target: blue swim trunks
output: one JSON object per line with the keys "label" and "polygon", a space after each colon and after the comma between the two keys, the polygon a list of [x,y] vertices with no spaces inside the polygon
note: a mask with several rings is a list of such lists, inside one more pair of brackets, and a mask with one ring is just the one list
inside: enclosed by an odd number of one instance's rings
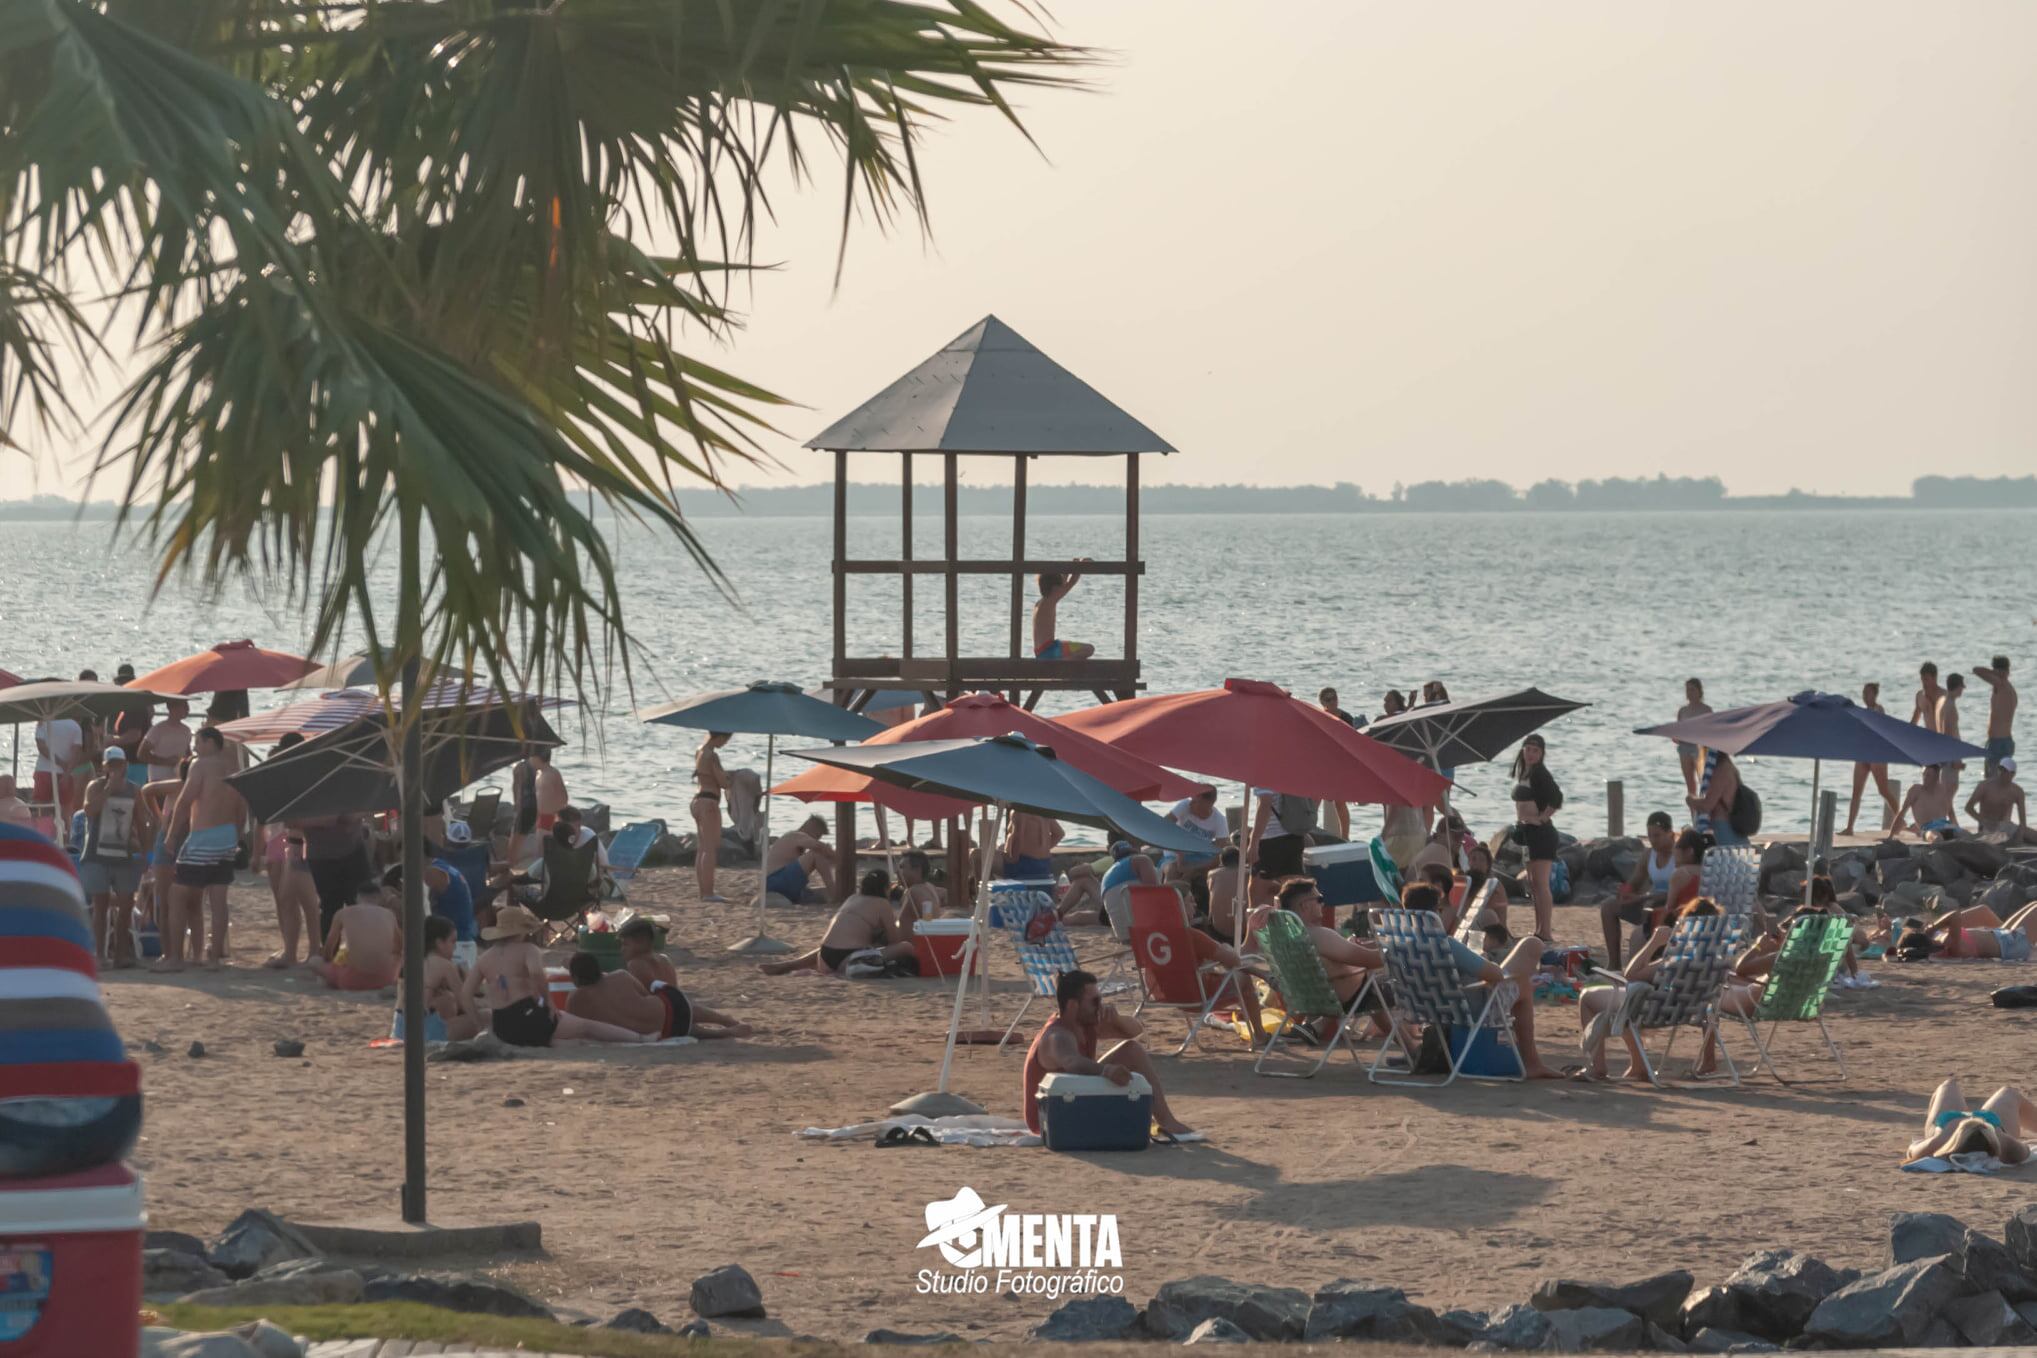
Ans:
{"label": "blue swim trunks", "polygon": [[805,868],[796,860],[775,870],[765,878],[765,891],[777,894],[795,903],[800,901],[806,888],[807,876]]}
{"label": "blue swim trunks", "polygon": [[1987,772],[1992,774],[2004,759],[2012,757],[2015,751],[2015,743],[2013,737],[2004,736],[1988,738],[1984,745],[1984,765]]}
{"label": "blue swim trunks", "polygon": [[1057,638],[1044,647],[1036,648],[1035,654],[1036,658],[1046,660],[1060,660],[1066,658],[1064,643]]}
{"label": "blue swim trunks", "polygon": [[1052,860],[1046,857],[1033,857],[1019,856],[1008,860],[1006,876],[1012,879],[1024,881],[1052,881],[1055,877]]}

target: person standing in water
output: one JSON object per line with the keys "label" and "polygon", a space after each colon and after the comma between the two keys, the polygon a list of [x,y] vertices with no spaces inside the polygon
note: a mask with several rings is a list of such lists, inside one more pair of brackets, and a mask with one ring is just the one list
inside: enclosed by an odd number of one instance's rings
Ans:
{"label": "person standing in water", "polygon": [[[1872,776],[1880,795],[1886,803],[1891,821],[1897,811],[1898,805],[1885,763],[1873,764],[1855,762],[1853,766],[1853,778],[1848,820],[1842,833],[1849,836],[1854,834],[1866,781]],[[1860,706],[1877,714],[1884,711],[1879,701],[1880,684],[1870,681],[1863,686]]]}

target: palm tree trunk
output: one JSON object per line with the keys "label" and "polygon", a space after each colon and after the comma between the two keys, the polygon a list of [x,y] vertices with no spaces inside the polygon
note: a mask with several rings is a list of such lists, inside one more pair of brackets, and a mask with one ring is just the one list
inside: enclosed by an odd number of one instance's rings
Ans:
{"label": "palm tree trunk", "polygon": [[426,1222],[426,1188],[424,923],[423,792],[421,734],[422,689],[421,676],[422,605],[421,601],[420,504],[407,495],[400,509],[399,647],[404,659],[404,691],[401,717],[402,747],[398,762],[402,848],[403,1005],[405,1016],[404,1084],[405,1174],[401,1204],[403,1221],[412,1225]]}

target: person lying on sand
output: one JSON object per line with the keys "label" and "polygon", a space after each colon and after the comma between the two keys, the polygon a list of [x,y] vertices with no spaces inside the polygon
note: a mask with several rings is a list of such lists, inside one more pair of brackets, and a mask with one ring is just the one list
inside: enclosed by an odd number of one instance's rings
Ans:
{"label": "person lying on sand", "polygon": [[2031,930],[2037,928],[2037,901],[2031,902],[2004,922],[1985,906],[1974,906],[1949,912],[1923,926],[1908,920],[1889,952],[1900,960],[1945,959],[1988,959],[2029,962],[2033,953]]}
{"label": "person lying on sand", "polygon": [[747,1024],[693,1002],[675,986],[659,981],[648,988],[626,969],[604,974],[598,959],[588,952],[577,952],[569,959],[568,970],[576,988],[568,1002],[569,1015],[599,1024],[611,1025],[644,1034],[654,1041],[689,1036],[704,1040],[745,1037],[753,1031]]}
{"label": "person lying on sand", "polygon": [[[1037,1086],[1046,1074],[1059,1073],[1101,1076],[1122,1087],[1134,1072],[1144,1077],[1151,1088],[1153,1122],[1160,1132],[1177,1142],[1207,1139],[1176,1118],[1166,1100],[1156,1067],[1137,1039],[1144,1025],[1102,1000],[1095,975],[1077,970],[1060,974],[1056,988],[1056,1015],[1043,1026],[1027,1052],[1022,1075],[1022,1101],[1025,1123],[1036,1134],[1040,1132]],[[1118,1039],[1098,1057],[1100,1040]]]}
{"label": "person lying on sand", "polygon": [[322,953],[307,963],[329,988],[346,991],[376,991],[393,984],[399,973],[402,950],[402,927],[379,882],[371,879],[358,885],[354,901],[340,909],[334,916]]}
{"label": "person lying on sand", "polygon": [[424,969],[427,1041],[465,1040],[477,1036],[481,1029],[481,1019],[466,1002],[464,991],[465,976],[456,959],[457,931],[452,921],[439,915],[426,918],[424,929],[425,954]]}
{"label": "person lying on sand", "polygon": [[1926,1114],[1924,1136],[1910,1144],[1905,1162],[1972,1152],[1991,1154],[2005,1165],[2020,1165],[2032,1156],[2024,1128],[2037,1126],[2037,1106],[2016,1087],[2003,1087],[1994,1092],[1978,1110],[1971,1110],[1956,1078],[1948,1078],[1935,1089]]}
{"label": "person lying on sand", "polygon": [[858,953],[873,952],[875,960],[885,963],[913,961],[916,953],[910,932],[893,912],[887,897],[889,879],[882,869],[865,872],[857,893],[847,899],[833,917],[818,949],[783,961],[758,964],[762,973],[775,976],[808,969],[825,974],[841,974],[845,963]]}
{"label": "person lying on sand", "polygon": [[[1579,1001],[1579,1026],[1588,1065],[1577,1077],[1594,1081],[1608,1078],[1605,1031],[1592,1036],[1594,1021],[1621,1002],[1622,988],[1617,985],[1585,989]],[[1661,955],[1673,936],[1674,920],[1658,925],[1646,943],[1636,951],[1621,973],[1628,981],[1650,982],[1661,968]],[[1628,1047],[1631,1062],[1620,1078],[1624,1080],[1644,1079],[1646,1072],[1642,1054],[1630,1030],[1621,1033]],[[1676,918],[1711,917],[1721,913],[1715,902],[1702,896],[1681,908]]]}
{"label": "person lying on sand", "polygon": [[543,953],[529,939],[543,927],[537,916],[523,906],[507,905],[497,910],[495,923],[482,931],[489,946],[483,951],[466,985],[468,997],[488,1010],[491,1030],[498,1039],[513,1046],[548,1047],[556,1040],[642,1043],[650,1039],[628,1028],[553,1011],[548,1003],[548,981]]}

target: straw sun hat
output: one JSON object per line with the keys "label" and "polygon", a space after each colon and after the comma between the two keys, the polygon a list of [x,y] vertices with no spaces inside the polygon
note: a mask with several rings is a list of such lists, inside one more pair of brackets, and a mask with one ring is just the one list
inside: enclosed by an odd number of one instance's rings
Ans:
{"label": "straw sun hat", "polygon": [[500,908],[497,913],[495,925],[483,930],[481,936],[490,941],[515,937],[526,937],[539,931],[543,924],[535,914],[523,906],[511,905]]}

